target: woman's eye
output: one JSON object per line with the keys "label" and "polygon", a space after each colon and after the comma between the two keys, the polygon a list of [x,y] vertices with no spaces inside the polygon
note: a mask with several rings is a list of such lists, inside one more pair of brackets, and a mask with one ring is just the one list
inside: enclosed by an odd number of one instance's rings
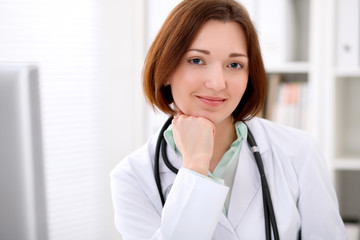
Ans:
{"label": "woman's eye", "polygon": [[195,58],[188,61],[193,64],[198,65],[204,64],[204,63],[201,59]]}
{"label": "woman's eye", "polygon": [[243,67],[240,63],[232,63],[227,66],[234,69],[239,69]]}

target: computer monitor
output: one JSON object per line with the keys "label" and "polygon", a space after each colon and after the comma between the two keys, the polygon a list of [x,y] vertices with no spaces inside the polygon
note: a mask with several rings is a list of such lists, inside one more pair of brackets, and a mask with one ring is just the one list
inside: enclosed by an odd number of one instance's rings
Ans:
{"label": "computer monitor", "polygon": [[41,121],[40,112],[38,70],[36,66],[27,64],[0,63],[0,239],[9,240],[47,240],[47,235],[45,189],[42,143]]}

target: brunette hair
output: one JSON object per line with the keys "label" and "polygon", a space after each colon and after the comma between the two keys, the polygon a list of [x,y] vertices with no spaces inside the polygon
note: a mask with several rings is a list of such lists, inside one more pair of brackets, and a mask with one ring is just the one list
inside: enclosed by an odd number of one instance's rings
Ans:
{"label": "brunette hair", "polygon": [[267,88],[266,74],[263,63],[257,34],[255,29],[245,8],[234,0],[185,0],[174,8],[165,21],[149,50],[145,62],[143,72],[143,88],[147,102],[151,104],[154,109],[156,107],[165,113],[174,115],[175,111],[170,107],[173,102],[170,86],[165,86],[167,81],[171,78],[183,56],[196,36],[201,26],[208,20],[218,20],[224,22],[237,22],[243,29],[246,37],[247,45],[247,53],[249,61],[249,80],[244,94],[233,115],[235,121],[246,120],[251,118],[261,111],[265,101]]}

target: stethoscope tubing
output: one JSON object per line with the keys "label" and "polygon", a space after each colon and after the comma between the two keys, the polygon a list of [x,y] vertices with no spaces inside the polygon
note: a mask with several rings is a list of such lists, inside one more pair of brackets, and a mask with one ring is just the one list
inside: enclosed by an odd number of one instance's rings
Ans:
{"label": "stethoscope tubing", "polygon": [[[248,133],[247,141],[254,156],[259,172],[261,181],[262,189],[263,203],[264,213],[265,231],[266,239],[269,240],[271,239],[271,227],[272,227],[275,240],[279,240],[279,235],[274,211],[270,192],[264,169],[263,162],[255,140],[248,126],[247,125]],[[167,156],[166,149],[166,143],[163,136],[164,131],[169,127],[172,121],[173,117],[170,117],[165,123],[161,129],[157,142],[155,152],[154,171],[154,175],[161,201],[163,206],[165,205],[165,199],[163,193],[161,184],[159,164],[160,158],[160,151],[165,164],[170,170],[176,174],[178,173],[178,169],[173,166],[170,162]]]}
{"label": "stethoscope tubing", "polygon": [[268,184],[264,169],[263,162],[254,137],[253,137],[252,133],[247,125],[246,124],[248,131],[247,140],[250,147],[253,153],[260,175],[262,187],[263,201],[264,208],[265,228],[266,239],[271,239],[271,231],[270,225],[271,223],[272,227],[275,239],[279,239],[279,235],[275,216],[273,207],[272,200]]}
{"label": "stethoscope tubing", "polygon": [[[163,136],[164,131],[168,128],[172,121],[173,117],[170,117],[165,123],[161,129],[160,132],[157,142],[155,152],[154,171],[154,175],[158,190],[161,199],[162,205],[163,207],[165,203],[165,199],[162,190],[160,175],[159,163],[160,159],[160,151],[161,149],[165,149],[165,150],[162,151],[162,155],[164,162],[168,162],[166,165],[171,165],[171,168],[168,168],[174,172],[172,169],[173,167],[169,162],[167,157],[166,152],[166,147],[161,147],[164,139]],[[176,175],[178,170],[175,167],[176,173]],[[166,158],[167,161],[165,161]]]}

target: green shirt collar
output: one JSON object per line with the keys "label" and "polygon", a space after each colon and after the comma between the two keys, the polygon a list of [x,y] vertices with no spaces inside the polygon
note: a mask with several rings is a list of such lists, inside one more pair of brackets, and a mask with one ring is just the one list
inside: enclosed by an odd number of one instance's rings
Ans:
{"label": "green shirt collar", "polygon": [[[247,128],[245,124],[241,121],[237,121],[235,124],[235,127],[237,136],[237,140],[234,141],[229,149],[230,151],[234,144],[235,146],[239,145],[242,140],[247,138]],[[173,149],[174,149],[177,154],[181,155],[180,151],[178,150],[174,141],[172,127],[172,125],[170,125],[164,132],[164,137],[168,145]],[[224,156],[227,154],[226,152]]]}

